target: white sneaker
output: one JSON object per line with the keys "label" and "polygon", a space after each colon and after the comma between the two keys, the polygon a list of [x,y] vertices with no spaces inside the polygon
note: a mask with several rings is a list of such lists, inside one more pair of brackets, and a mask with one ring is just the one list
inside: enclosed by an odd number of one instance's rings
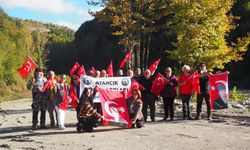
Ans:
{"label": "white sneaker", "polygon": [[65,128],[65,126],[59,126],[60,131],[61,130],[64,130]]}

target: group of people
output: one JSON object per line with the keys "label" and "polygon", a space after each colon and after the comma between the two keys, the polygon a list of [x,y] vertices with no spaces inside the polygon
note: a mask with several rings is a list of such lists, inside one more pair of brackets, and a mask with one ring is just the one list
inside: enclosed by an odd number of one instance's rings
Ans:
{"label": "group of people", "polygon": [[[101,104],[93,102],[96,92],[96,88],[85,88],[81,94],[80,91],[80,76],[76,74],[71,75],[71,81],[69,86],[66,82],[66,74],[60,75],[60,79],[56,79],[54,71],[49,71],[48,78],[44,77],[42,69],[36,68],[34,76],[28,83],[28,89],[32,89],[32,96],[33,100],[32,107],[33,112],[32,121],[32,125],[34,129],[38,128],[38,113],[41,112],[40,121],[40,128],[46,128],[45,122],[46,110],[48,110],[50,121],[50,126],[53,127],[57,126],[60,129],[65,129],[64,122],[65,116],[65,112],[68,108],[69,103],[71,103],[71,107],[76,109],[77,125],[77,131],[81,132],[82,131],[90,132],[102,122],[102,111]],[[124,75],[122,69],[118,69],[115,76],[129,76],[134,80],[141,84],[143,88],[142,90],[136,89],[132,89],[132,96],[126,100],[129,114],[131,121],[131,127],[136,127],[141,128],[146,121],[147,123],[147,111],[149,106],[150,112],[150,118],[152,122],[155,122],[155,101],[159,98],[151,92],[151,88],[156,77],[156,69],[153,71],[145,70],[143,76],[141,69],[137,68],[135,71],[127,70],[126,75]],[[186,120],[186,119],[190,120],[194,119],[192,116],[189,104],[193,93],[192,80],[190,80],[190,68],[187,64],[182,67],[182,74],[177,78],[173,75],[171,67],[166,67],[164,76],[168,81],[168,82],[160,94],[163,99],[164,109],[165,114],[164,115],[163,120],[174,120],[174,101],[177,95],[177,86],[179,89],[179,94],[180,94],[183,106],[183,119]],[[201,93],[197,93],[197,104],[196,119],[201,119],[201,111],[203,100],[204,98],[207,106],[207,119],[211,121],[211,113],[209,88],[209,76],[212,74],[206,70],[206,65],[202,63],[199,67],[199,80]],[[108,77],[106,70],[97,71],[89,70],[86,75],[93,77]],[[50,85],[44,89],[45,85]],[[55,115],[57,119],[54,119]]]}
{"label": "group of people", "polygon": [[[32,99],[33,101],[31,106],[32,108],[32,127],[37,130],[38,118],[38,114],[40,110],[40,127],[42,128],[46,128],[45,122],[46,118],[46,110],[48,111],[50,119],[50,126],[53,127],[57,126],[61,129],[65,129],[64,122],[65,115],[65,111],[68,109],[68,105],[70,101],[70,96],[69,98],[70,91],[69,87],[66,82],[66,76],[65,74],[61,75],[59,80],[55,78],[55,74],[53,71],[49,71],[48,79],[43,75],[43,71],[39,68],[35,69],[35,74],[28,83],[27,85],[28,89],[32,90]],[[46,84],[48,84],[48,88],[44,88]]]}

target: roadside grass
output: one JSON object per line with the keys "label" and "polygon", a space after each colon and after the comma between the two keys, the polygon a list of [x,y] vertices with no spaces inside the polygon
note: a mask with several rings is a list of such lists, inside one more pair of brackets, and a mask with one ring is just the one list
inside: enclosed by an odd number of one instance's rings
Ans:
{"label": "roadside grass", "polygon": [[25,87],[14,85],[6,86],[2,85],[0,88],[0,103],[3,102],[8,101],[12,101],[25,98],[31,98],[31,92],[26,89]]}

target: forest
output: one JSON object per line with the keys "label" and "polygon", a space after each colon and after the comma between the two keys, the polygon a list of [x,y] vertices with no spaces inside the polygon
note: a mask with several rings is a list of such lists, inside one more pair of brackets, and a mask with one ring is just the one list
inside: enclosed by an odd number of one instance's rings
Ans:
{"label": "forest", "polygon": [[250,89],[250,52],[249,39],[250,27],[250,0],[241,0],[235,1],[231,0],[199,1],[194,0],[190,1],[178,0],[174,1],[158,0],[160,1],[148,0],[90,0],[89,5],[99,5],[105,8],[98,12],[90,12],[95,19],[83,23],[76,32],[66,27],[10,17],[1,8],[0,13],[0,100],[13,98],[15,99],[24,97],[23,93],[27,93],[26,85],[27,81],[32,75],[31,73],[24,81],[16,70],[22,66],[27,54],[46,72],[53,69],[58,74],[64,73],[69,74],[70,69],[76,61],[80,64],[84,65],[86,70],[89,70],[92,66],[99,70],[107,68],[111,60],[113,61],[114,71],[118,69],[120,63],[129,50],[133,51],[131,64],[127,64],[125,69],[139,67],[143,69],[147,68],[155,59],[162,58],[159,67],[159,72],[163,71],[164,67],[169,66],[173,68],[176,75],[180,74],[180,67],[184,64],[189,64],[194,71],[199,63],[206,63],[210,71],[226,70],[230,71],[229,82],[231,89],[235,86],[239,89]]}

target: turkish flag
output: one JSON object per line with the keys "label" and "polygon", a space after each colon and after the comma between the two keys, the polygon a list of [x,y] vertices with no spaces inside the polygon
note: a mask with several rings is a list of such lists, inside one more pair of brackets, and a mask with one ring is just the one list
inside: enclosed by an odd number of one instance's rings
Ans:
{"label": "turkish flag", "polygon": [[192,80],[193,91],[197,92],[198,94],[202,93],[200,91],[200,86],[198,74],[198,71],[195,71],[189,78],[188,80]]}
{"label": "turkish flag", "polygon": [[17,69],[21,75],[23,79],[26,79],[27,75],[33,71],[37,66],[37,65],[28,55],[22,67]]}
{"label": "turkish flag", "polygon": [[161,58],[160,58],[154,62],[152,62],[154,63],[150,65],[148,69],[149,71],[150,69],[151,74],[155,69],[157,65],[158,67],[158,65],[161,60]]}
{"label": "turkish flag", "polygon": [[108,74],[108,77],[113,77],[113,66],[112,61],[111,59],[110,65],[109,65],[107,70]]}
{"label": "turkish flag", "polygon": [[213,109],[223,109],[228,108],[228,100],[229,96],[228,87],[228,74],[226,71],[225,73],[215,74],[211,75],[209,78],[210,89],[211,107]]}
{"label": "turkish flag", "polygon": [[127,55],[125,57],[120,64],[120,68],[123,68],[126,62],[131,58],[132,51],[133,50],[129,51]]}
{"label": "turkish flag", "polygon": [[85,69],[83,65],[82,65],[78,71],[78,75],[81,76],[82,75],[86,75]]}
{"label": "turkish flag", "polygon": [[132,80],[131,82],[131,86],[128,90],[127,94],[126,95],[126,99],[132,96],[132,91],[135,89],[139,90],[143,90],[144,88],[142,85],[135,80]]}
{"label": "turkish flag", "polygon": [[103,125],[108,125],[112,123],[113,123],[117,125],[125,126],[129,128],[131,123],[128,111],[126,104],[125,96],[123,91],[114,91],[106,89],[98,88],[97,89],[98,93],[99,91],[101,103],[103,114]]}
{"label": "turkish flag", "polygon": [[70,71],[70,75],[72,75],[77,69],[81,67],[78,63],[79,62],[76,62]]}
{"label": "turkish flag", "polygon": [[93,71],[96,76],[96,69],[92,66],[91,70]]}
{"label": "turkish flag", "polygon": [[158,74],[155,79],[151,88],[151,92],[157,96],[160,94],[168,82],[168,80],[163,76],[159,73]]}
{"label": "turkish flag", "polygon": [[42,94],[47,88],[52,86],[52,82],[54,82],[50,79],[48,80],[47,81],[43,86],[42,90]]}
{"label": "turkish flag", "polygon": [[78,98],[76,89],[73,87],[73,85],[70,86],[70,91],[71,105],[72,108],[76,108],[77,106],[77,104]]}

